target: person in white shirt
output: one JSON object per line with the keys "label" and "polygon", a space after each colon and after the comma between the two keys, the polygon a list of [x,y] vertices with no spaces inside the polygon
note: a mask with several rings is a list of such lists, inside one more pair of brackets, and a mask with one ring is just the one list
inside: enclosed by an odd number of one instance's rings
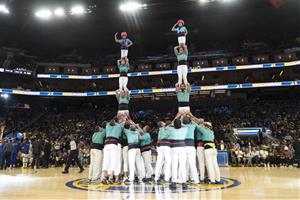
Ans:
{"label": "person in white shirt", "polygon": [[264,166],[265,168],[267,165],[268,151],[266,149],[262,148],[261,148],[260,152],[259,150],[260,160],[261,162]]}
{"label": "person in white shirt", "polygon": [[70,149],[68,158],[67,163],[63,172],[61,173],[65,174],[69,173],[69,168],[73,159],[80,169],[79,173],[81,173],[85,170],[84,169],[78,158],[78,152],[79,154],[78,149],[77,144],[76,144],[74,136],[70,136]]}
{"label": "person in white shirt", "polygon": [[244,152],[239,148],[237,148],[235,152],[235,153],[237,160],[236,166],[239,167],[241,162],[243,162],[244,154]]}

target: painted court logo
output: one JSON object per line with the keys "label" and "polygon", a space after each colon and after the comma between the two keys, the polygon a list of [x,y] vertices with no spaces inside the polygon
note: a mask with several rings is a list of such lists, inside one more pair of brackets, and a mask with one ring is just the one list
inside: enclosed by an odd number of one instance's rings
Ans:
{"label": "painted court logo", "polygon": [[74,189],[90,191],[105,192],[119,192],[126,193],[131,191],[143,193],[149,193],[164,192],[168,191],[173,192],[199,192],[215,190],[220,190],[235,187],[241,184],[240,181],[234,179],[226,178],[222,177],[221,182],[223,184],[214,184],[216,185],[211,184],[207,184],[189,185],[188,189],[184,190],[182,190],[180,186],[176,189],[170,189],[168,184],[160,185],[150,184],[146,184],[124,185],[125,184],[117,185],[113,184],[109,185],[105,185],[100,183],[100,181],[89,184],[87,179],[79,179],[71,181],[66,183],[66,187],[67,186]]}

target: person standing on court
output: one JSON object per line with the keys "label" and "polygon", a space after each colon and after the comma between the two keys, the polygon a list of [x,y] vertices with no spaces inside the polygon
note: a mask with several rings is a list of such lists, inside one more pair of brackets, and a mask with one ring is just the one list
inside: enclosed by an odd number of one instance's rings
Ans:
{"label": "person standing on court", "polygon": [[8,142],[5,144],[4,142],[4,150],[3,159],[2,166],[1,168],[7,169],[6,168],[10,167],[11,161],[11,156],[13,149],[12,139],[8,139]]}
{"label": "person standing on court", "polygon": [[157,159],[155,169],[155,183],[160,184],[163,182],[160,178],[160,172],[161,172],[163,168],[163,163],[164,165],[164,169],[162,173],[163,175],[164,173],[164,179],[165,183],[170,181],[171,171],[171,151],[170,147],[169,132],[167,131],[166,124],[161,121],[157,123],[159,128],[158,132],[157,151]]}
{"label": "person standing on court", "polygon": [[48,139],[45,139],[45,141],[43,147],[43,153],[44,151],[43,160],[43,168],[48,168],[49,166],[49,161],[51,150],[51,144]]}
{"label": "person standing on court", "polygon": [[178,115],[177,114],[176,118],[173,123],[174,123],[174,127],[167,127],[167,129],[170,133],[169,137],[171,144],[171,155],[172,163],[171,161],[172,180],[170,186],[171,189],[176,189],[176,184],[182,184],[182,189],[187,189],[186,176],[186,160],[185,141],[186,135],[188,131],[188,129],[187,128],[182,126],[182,122],[179,118],[182,116]]}
{"label": "person standing on court", "polygon": [[140,133],[141,134],[140,147],[141,154],[144,161],[145,169],[145,177],[144,182],[152,181],[152,176],[154,173],[152,166],[151,156],[152,156],[151,146],[152,140],[149,132],[150,130],[150,128],[147,124]]}
{"label": "person standing on court", "polygon": [[[105,130],[106,136],[104,150],[103,162],[102,173],[102,181],[104,184],[116,182],[117,183],[121,183],[119,177],[119,165],[121,165],[121,149],[119,144],[119,140],[120,140],[122,134],[123,124],[119,123],[119,118],[115,117],[108,123],[107,124]],[[109,177],[106,176],[109,175]]]}
{"label": "person standing on court", "polygon": [[186,44],[186,37],[188,33],[188,31],[186,27],[184,25],[184,20],[180,19],[179,19],[176,24],[172,27],[171,31],[176,32],[178,36],[178,42],[179,46],[182,46]]}
{"label": "person standing on court", "polygon": [[107,123],[103,121],[102,127],[97,126],[96,128],[96,132],[93,134],[92,138],[92,141],[90,153],[90,161],[89,174],[89,178],[88,176],[89,181],[94,181],[101,178],[102,164],[102,152],[104,145],[105,131],[106,130],[102,128],[103,127],[105,127]]}
{"label": "person standing on court", "polygon": [[[136,174],[138,175],[139,181],[142,181],[143,177],[142,166],[142,161],[139,142],[141,138],[139,131],[136,130],[137,128],[140,129],[138,125],[134,124],[134,122],[130,121],[129,120],[130,125],[130,129],[124,129],[124,134],[125,132],[128,142],[128,153],[129,173],[129,179],[124,181],[124,183],[128,185],[129,184],[133,183]],[[128,127],[126,122],[126,128]]]}
{"label": "person standing on court", "polygon": [[69,146],[70,148],[68,157],[66,165],[64,171],[61,173],[65,174],[69,173],[69,168],[71,164],[72,160],[74,160],[76,164],[77,164],[80,169],[79,173],[81,173],[85,170],[84,169],[78,158],[78,154],[79,152],[78,148],[78,144],[76,143],[75,138],[72,134],[70,137],[70,141],[71,139]]}
{"label": "person standing on court", "polygon": [[31,167],[32,167],[33,170],[34,166],[37,170],[39,167],[40,157],[42,150],[42,145],[40,139],[36,138],[35,139],[32,144],[32,152],[33,158]]}
{"label": "person standing on court", "polygon": [[4,131],[5,127],[6,126],[2,125],[0,127],[0,169],[2,169],[3,158],[4,156],[4,146],[5,144],[3,138]]}
{"label": "person standing on court", "polygon": [[[200,175],[200,183],[204,183],[205,179],[205,157],[204,148],[204,144],[201,132],[199,131],[197,126],[196,135],[196,147],[197,147],[196,151],[198,163],[198,167]],[[196,124],[201,124],[205,121],[203,119],[199,119],[196,117],[190,112],[188,114],[191,118]]]}
{"label": "person standing on court", "polygon": [[220,182],[220,171],[217,160],[217,150],[214,141],[214,133],[212,129],[212,124],[209,122],[205,122],[203,123],[202,124],[200,120],[200,126],[199,124],[197,128],[200,133],[204,143],[204,150],[206,167],[208,172],[208,175],[210,183],[215,184],[219,184]]}
{"label": "person standing on court", "polygon": [[193,121],[192,121],[190,117],[186,116],[184,116],[182,120],[183,124],[187,127],[188,131],[186,135],[185,142],[185,150],[186,150],[188,174],[190,174],[191,179],[195,185],[199,183],[199,179],[196,164],[196,158],[195,139],[195,131],[197,127],[197,124]]}
{"label": "person standing on court", "polygon": [[10,164],[10,168],[14,168],[16,167],[17,157],[20,147],[20,144],[17,138],[16,138],[12,140],[14,141],[12,143],[13,147],[13,150],[11,154],[11,159],[9,160],[11,160]]}
{"label": "person standing on court", "polygon": [[131,40],[127,38],[127,32],[122,32],[121,35],[122,38],[120,39],[117,38],[118,33],[115,33],[114,38],[115,38],[115,42],[120,44],[121,48],[121,58],[127,58],[128,54],[128,48],[133,45],[133,42]]}
{"label": "person standing on court", "polygon": [[28,167],[29,159],[29,155],[30,143],[28,139],[29,138],[25,138],[21,145],[22,160],[23,168],[27,168]]}
{"label": "person standing on court", "polygon": [[188,73],[188,61],[187,63],[188,57],[188,49],[186,45],[182,45],[184,46],[178,46],[174,47],[174,54],[176,55],[178,63],[177,69],[178,81],[178,83],[179,87],[182,83],[183,82],[186,86],[188,83],[187,75]]}

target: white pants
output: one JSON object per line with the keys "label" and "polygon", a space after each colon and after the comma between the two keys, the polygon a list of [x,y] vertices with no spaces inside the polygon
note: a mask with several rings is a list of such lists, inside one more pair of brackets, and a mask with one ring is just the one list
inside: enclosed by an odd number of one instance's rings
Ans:
{"label": "white pants", "polygon": [[123,172],[128,172],[128,146],[124,146],[122,149],[122,153],[123,163]]}
{"label": "white pants", "polygon": [[122,161],[122,151],[121,144],[118,144],[117,147],[117,154],[118,158],[117,156],[116,168],[115,175],[119,175],[121,173]]}
{"label": "white pants", "polygon": [[95,180],[101,177],[102,165],[102,150],[96,149],[91,149],[90,152],[90,160],[89,175],[89,179],[91,180]]}
{"label": "white pants", "polygon": [[191,146],[186,146],[185,148],[187,161],[187,165],[189,170],[189,174],[191,175],[191,179],[195,182],[193,183],[199,183],[199,179],[197,171],[196,162],[196,151],[195,147]]}
{"label": "white pants", "polygon": [[126,58],[128,55],[128,49],[121,49],[121,58]]}
{"label": "white pants", "polygon": [[146,151],[142,153],[142,155],[144,162],[146,174],[145,172],[145,178],[151,178],[151,177],[153,173],[153,169],[151,163],[151,150],[147,151]]}
{"label": "white pants", "polygon": [[171,154],[172,162],[171,167],[172,165],[172,182],[179,183],[185,183],[186,181],[186,156],[185,147],[175,147],[171,148]]}
{"label": "white pants", "polygon": [[108,173],[112,173],[112,171],[114,171],[114,175],[119,175],[118,170],[119,170],[118,165],[119,162],[120,164],[120,151],[118,145],[112,144],[106,144],[104,148],[103,165],[102,170],[108,171]]}
{"label": "white pants", "polygon": [[178,65],[177,67],[178,81],[179,87],[182,83],[182,79],[183,81],[184,84],[188,84],[187,76],[188,72],[188,68],[187,65]]}
{"label": "white pants", "polygon": [[121,91],[124,87],[125,90],[127,90],[128,77],[121,76],[120,78],[119,76],[119,88]]}
{"label": "white pants", "polygon": [[200,176],[200,181],[204,181],[205,177],[205,158],[204,147],[197,147],[197,157],[199,170]]}
{"label": "white pants", "polygon": [[125,115],[129,116],[129,110],[119,110],[117,114],[118,115]]}
{"label": "white pants", "polygon": [[190,106],[186,106],[184,107],[178,107],[178,112],[184,113],[185,112],[190,112]]}
{"label": "white pants", "polygon": [[140,173],[142,170],[142,165],[141,154],[140,149],[136,148],[132,148],[134,149],[129,149],[128,152],[129,171],[129,181],[134,181],[135,173],[135,167],[137,167],[137,168],[139,179],[140,181],[142,178]]}
{"label": "white pants", "polygon": [[163,174],[165,175],[165,181],[169,181],[170,177],[171,165],[172,158],[171,160],[171,148],[168,146],[159,146],[161,147],[157,147],[157,158],[155,170],[155,181],[157,181],[159,179],[160,173],[162,170],[163,162],[164,164],[164,170]]}
{"label": "white pants", "polygon": [[179,35],[178,40],[179,45],[184,44],[185,46],[186,42],[186,36],[180,36]]}
{"label": "white pants", "polygon": [[220,181],[220,170],[217,161],[217,150],[214,148],[209,148],[211,149],[206,149],[204,150],[206,163],[206,167],[208,172],[208,176],[211,182]]}
{"label": "white pants", "polygon": [[23,167],[28,167],[29,158],[29,154],[26,154],[22,153],[22,161]]}

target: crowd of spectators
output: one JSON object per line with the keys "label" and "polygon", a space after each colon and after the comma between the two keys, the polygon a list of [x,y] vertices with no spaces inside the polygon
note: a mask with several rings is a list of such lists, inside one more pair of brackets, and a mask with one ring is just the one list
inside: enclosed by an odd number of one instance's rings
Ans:
{"label": "crowd of spectators", "polygon": [[[219,150],[227,150],[229,154],[230,166],[292,166],[295,160],[294,155],[295,153],[292,143],[300,137],[300,103],[296,99],[292,100],[262,100],[256,99],[250,100],[203,102],[196,105],[192,105],[192,111],[195,116],[202,117],[206,120],[212,122],[215,134],[217,146]],[[36,151],[39,156],[38,162],[34,161],[32,166],[36,165],[42,167],[54,166],[58,167],[63,165],[66,161],[68,153],[68,141],[70,135],[74,135],[77,139],[79,143],[79,157],[84,166],[89,163],[89,151],[91,138],[96,126],[100,124],[105,120],[110,120],[118,111],[107,106],[100,106],[92,104],[86,104],[79,107],[69,106],[61,106],[45,108],[45,112],[39,112],[34,109],[29,109],[5,114],[5,120],[7,125],[4,136],[9,132],[19,132],[23,133],[23,137],[29,138],[31,144],[35,143],[37,147],[31,151]],[[151,128],[151,135],[154,148],[157,138],[157,122],[161,120],[172,120],[176,113],[175,109],[169,109],[164,104],[161,109],[141,110],[133,110],[130,117],[135,121],[143,125],[148,124]],[[263,137],[238,137],[233,134],[233,128],[241,128],[244,127],[265,127],[272,131],[272,139]],[[16,163],[11,164],[11,167],[21,166],[22,143],[24,139],[23,138],[12,140],[7,140],[8,143],[14,143],[13,148],[17,148],[17,156]]]}

